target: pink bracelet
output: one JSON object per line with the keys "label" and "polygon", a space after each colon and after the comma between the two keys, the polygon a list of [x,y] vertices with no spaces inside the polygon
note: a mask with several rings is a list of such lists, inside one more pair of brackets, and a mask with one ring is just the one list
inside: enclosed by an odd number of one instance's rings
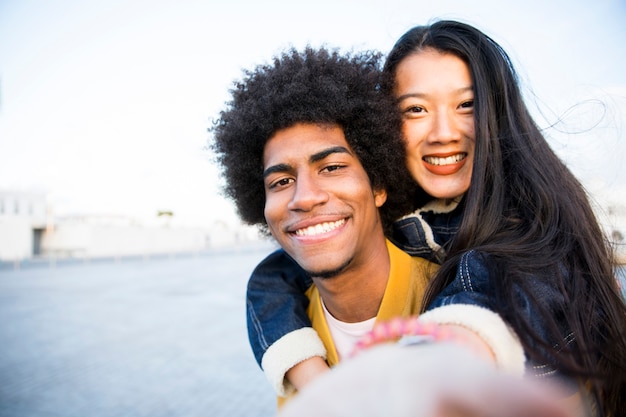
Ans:
{"label": "pink bracelet", "polygon": [[399,317],[385,322],[376,323],[373,329],[362,337],[356,344],[351,356],[355,355],[359,352],[379,343],[395,341],[400,338],[399,344],[410,345],[428,342],[433,342],[445,340],[450,341],[459,339],[456,335],[448,329],[432,322],[421,322],[418,316],[411,316],[413,317],[403,318]]}

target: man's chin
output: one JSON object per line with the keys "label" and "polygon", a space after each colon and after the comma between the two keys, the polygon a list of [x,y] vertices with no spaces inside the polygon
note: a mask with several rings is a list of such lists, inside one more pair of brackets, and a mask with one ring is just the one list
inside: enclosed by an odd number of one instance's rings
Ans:
{"label": "man's chin", "polygon": [[321,269],[312,270],[314,269],[305,269],[305,271],[310,277],[315,278],[328,279],[336,277],[342,273],[348,268],[352,261],[352,259],[348,259],[347,261],[338,267],[334,268]]}

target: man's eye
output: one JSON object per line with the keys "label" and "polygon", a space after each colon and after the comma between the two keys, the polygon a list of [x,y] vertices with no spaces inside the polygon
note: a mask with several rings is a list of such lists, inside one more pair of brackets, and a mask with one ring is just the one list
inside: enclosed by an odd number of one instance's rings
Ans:
{"label": "man's eye", "polygon": [[269,189],[273,189],[283,187],[293,182],[293,179],[291,178],[283,178],[270,183],[269,188]]}
{"label": "man's eye", "polygon": [[336,171],[342,168],[344,168],[344,165],[335,164],[337,165],[332,165],[326,166],[323,170],[323,171],[330,172]]}

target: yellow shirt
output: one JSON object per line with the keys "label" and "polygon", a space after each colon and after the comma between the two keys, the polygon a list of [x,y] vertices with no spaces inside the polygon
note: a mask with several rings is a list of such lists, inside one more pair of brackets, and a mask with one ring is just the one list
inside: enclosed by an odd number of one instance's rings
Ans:
{"label": "yellow shirt", "polygon": [[[390,270],[389,277],[380,307],[376,317],[376,322],[389,320],[395,317],[407,317],[419,313],[424,292],[430,278],[438,266],[424,259],[410,256],[387,240],[387,246],[390,258]],[[307,312],[313,327],[319,335],[327,351],[327,362],[331,367],[337,364],[339,360],[324,314],[319,292],[316,286],[312,285],[306,292],[310,302]],[[279,407],[291,397],[284,398],[279,397],[278,401]]]}

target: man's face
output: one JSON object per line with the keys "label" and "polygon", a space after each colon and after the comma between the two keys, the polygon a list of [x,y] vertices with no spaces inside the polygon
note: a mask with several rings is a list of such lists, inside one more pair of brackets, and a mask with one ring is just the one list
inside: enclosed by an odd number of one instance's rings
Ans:
{"label": "man's face", "polygon": [[313,277],[330,277],[362,262],[372,255],[372,243],[383,234],[378,209],[386,200],[386,192],[372,190],[368,177],[356,155],[347,143],[342,129],[336,126],[321,126],[313,124],[297,124],[278,131],[265,145],[263,158],[266,201],[264,214],[271,233],[281,246],[305,270]]}

